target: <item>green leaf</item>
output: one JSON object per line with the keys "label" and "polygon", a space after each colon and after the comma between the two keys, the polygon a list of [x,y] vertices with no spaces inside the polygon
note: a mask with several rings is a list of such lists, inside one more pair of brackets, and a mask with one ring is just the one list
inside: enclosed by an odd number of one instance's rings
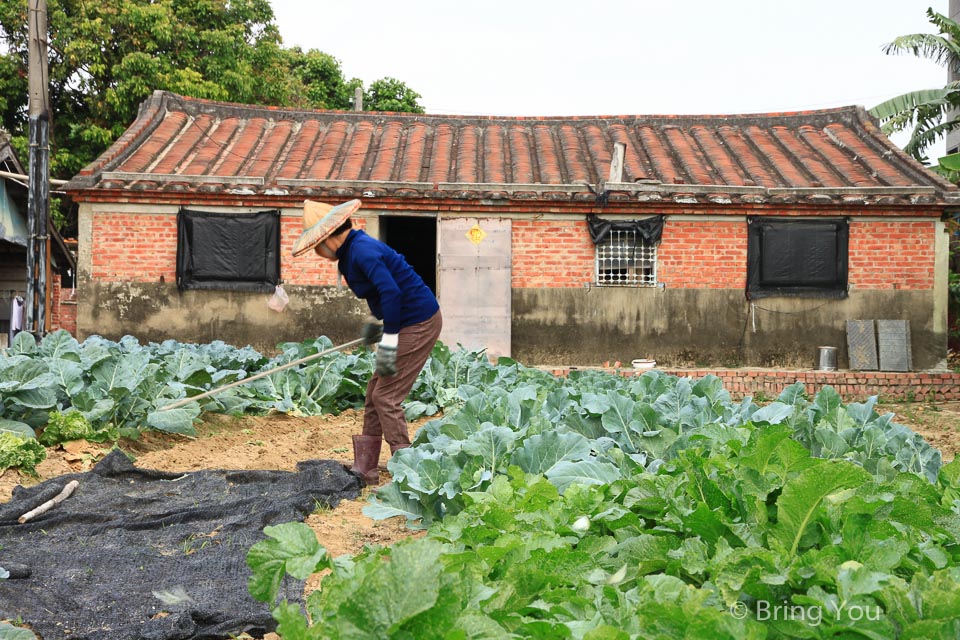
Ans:
{"label": "green leaf", "polygon": [[350,626],[357,629],[360,637],[379,638],[390,638],[393,631],[419,614],[428,610],[436,604],[440,593],[440,575],[443,565],[439,558],[446,548],[443,544],[427,538],[400,542],[390,548],[389,561],[379,563],[376,571],[363,575],[361,585],[352,585],[350,589],[357,588],[364,597],[345,600],[340,606],[336,616],[349,621]]}
{"label": "green leaf", "polygon": [[872,571],[858,562],[852,561],[847,561],[840,566],[837,581],[839,595],[845,602],[861,595],[869,595],[881,590],[891,576],[885,573]]}
{"label": "green leaf", "polygon": [[276,599],[280,584],[284,576],[288,574],[303,581],[313,573],[329,566],[329,559],[325,548],[320,545],[313,530],[304,523],[290,522],[279,525],[264,527],[264,534],[270,538],[254,545],[247,554],[247,563],[253,573],[248,582],[249,591],[255,599],[272,604]]}
{"label": "green leaf", "polygon": [[83,378],[84,368],[80,363],[65,359],[56,359],[48,361],[50,372],[53,376],[58,386],[63,389],[67,396],[72,397],[82,391],[86,383]]}
{"label": "green leaf", "polygon": [[844,462],[817,461],[819,462],[804,470],[795,478],[786,484],[777,503],[777,522],[771,531],[771,537],[779,543],[791,556],[796,555],[804,535],[815,522],[823,501],[829,496],[843,489],[860,486],[873,480],[870,474],[858,466]]}
{"label": "green leaf", "polygon": [[507,427],[497,427],[487,423],[481,430],[469,436],[462,444],[463,451],[468,454],[481,456],[486,467],[495,471],[505,471],[509,461],[509,457],[520,434]]}
{"label": "green leaf", "polygon": [[0,471],[14,466],[29,474],[35,474],[36,465],[43,461],[46,456],[46,449],[34,438],[24,438],[11,432],[1,431],[0,436]]}
{"label": "green leaf", "polygon": [[273,611],[273,617],[278,622],[277,633],[286,640],[308,640],[320,637],[311,632],[306,618],[298,605],[290,603],[286,601],[281,601]]}
{"label": "green leaf", "polygon": [[590,442],[582,435],[573,432],[561,433],[554,431],[549,431],[542,434],[535,435],[523,441],[522,446],[515,450],[510,463],[515,464],[528,473],[549,475],[556,465],[563,461],[575,461],[587,459],[591,454]]}
{"label": "green leaf", "polygon": [[65,359],[77,362],[80,360],[79,351],[79,343],[68,331],[61,329],[51,333],[44,337],[39,346],[38,350],[41,355],[47,358],[54,359]]}
{"label": "green leaf", "polygon": [[8,351],[13,354],[20,354],[29,355],[34,353],[37,349],[37,342],[33,334],[27,331],[21,331],[14,336],[13,342]]}
{"label": "green leaf", "polygon": [[938,164],[939,166],[949,171],[960,171],[960,153],[954,153],[938,158]]}
{"label": "green leaf", "polygon": [[752,414],[751,419],[753,423],[767,423],[773,425],[779,424],[787,419],[793,414],[795,407],[781,402],[772,402]]}
{"label": "green leaf", "polygon": [[35,431],[28,425],[18,421],[0,418],[0,433],[10,433],[22,438],[36,438]]}
{"label": "green leaf", "polygon": [[586,460],[579,461],[560,461],[545,475],[562,492],[570,485],[574,483],[587,484],[608,484],[617,480],[622,476],[617,466],[604,461]]}
{"label": "green leaf", "polygon": [[6,622],[0,621],[0,640],[37,640],[35,635],[30,630],[16,627]]}
{"label": "green leaf", "polygon": [[370,503],[362,509],[363,514],[375,520],[382,520],[398,516],[405,517],[410,522],[422,520],[428,515],[419,499],[409,496],[402,492],[397,482],[392,482],[378,489],[375,496],[371,496]]}
{"label": "green leaf", "polygon": [[21,391],[13,395],[12,398],[19,406],[31,409],[50,409],[57,405],[57,394],[50,388],[40,388]]}
{"label": "green leaf", "polygon": [[192,436],[196,435],[196,430],[194,426],[194,420],[200,415],[200,407],[195,403],[188,403],[180,407],[164,411],[150,411],[146,417],[146,425],[155,429],[162,431]]}

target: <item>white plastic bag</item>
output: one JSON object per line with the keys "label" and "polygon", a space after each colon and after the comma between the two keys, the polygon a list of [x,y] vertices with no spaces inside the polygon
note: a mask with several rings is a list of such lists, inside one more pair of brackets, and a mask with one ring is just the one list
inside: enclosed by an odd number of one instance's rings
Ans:
{"label": "white plastic bag", "polygon": [[278,312],[282,312],[289,301],[289,298],[282,286],[278,284],[273,295],[269,298],[267,303],[270,308]]}

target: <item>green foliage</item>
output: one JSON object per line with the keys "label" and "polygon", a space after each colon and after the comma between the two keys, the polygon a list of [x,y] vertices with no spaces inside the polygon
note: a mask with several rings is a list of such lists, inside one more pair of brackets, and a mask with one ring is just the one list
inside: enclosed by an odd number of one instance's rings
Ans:
{"label": "green foliage", "polygon": [[8,431],[0,431],[0,471],[13,467],[17,467],[25,473],[34,474],[36,466],[46,458],[46,450],[35,438],[23,437]]}
{"label": "green foliage", "polygon": [[[52,117],[50,170],[53,177],[70,178],[99,156],[135,120],[140,104],[156,90],[167,90],[184,96],[249,104],[331,109],[350,109],[354,87],[363,85],[359,79],[345,80],[338,60],[317,50],[284,49],[269,0],[120,0],[106,3],[48,0],[50,113]],[[5,44],[0,61],[0,123],[13,135],[12,143],[25,164],[27,156],[28,54],[27,2],[0,2],[0,38]],[[366,99],[370,105],[400,111],[422,111],[416,101],[420,96],[395,79],[375,81]]]}
{"label": "green foliage", "polygon": [[119,431],[114,427],[110,427],[99,430],[95,429],[87,417],[78,410],[64,412],[56,411],[49,414],[49,421],[39,435],[39,441],[45,445],[52,445],[66,441],[83,439],[94,442],[116,441],[119,437]]}
{"label": "green foliage", "polygon": [[218,341],[203,345],[184,344],[171,340],[143,345],[129,335],[116,342],[94,335],[80,343],[63,330],[46,336],[40,344],[26,331],[17,335],[12,346],[0,358],[0,409],[7,418],[0,421],[0,430],[31,438],[39,431],[41,442],[48,445],[79,438],[97,441],[112,441],[123,435],[134,435],[146,428],[194,436],[194,422],[202,411],[232,413],[277,411],[299,415],[315,415],[362,407],[366,381],[374,370],[371,352],[362,349],[352,354],[334,352],[295,369],[289,369],[222,392],[204,400],[161,412],[163,406],[333,347],[328,337],[279,345],[282,354],[270,360],[249,347],[239,349]]}
{"label": "green foliage", "polygon": [[[286,536],[309,541],[298,552],[250,550],[251,584],[276,582],[279,564],[293,562],[302,578],[310,571],[330,570],[320,589],[309,595],[304,610],[283,601],[273,611],[284,639],[507,637],[741,638],[924,637],[924,629],[944,629],[932,637],[952,637],[960,627],[960,571],[956,529],[957,503],[942,503],[940,492],[957,490],[954,467],[935,487],[906,473],[887,481],[873,478],[852,462],[816,460],[789,438],[786,427],[750,427],[749,448],[738,437],[714,442],[708,452],[698,447],[675,464],[603,485],[572,485],[562,494],[540,474],[526,474],[515,468],[497,477],[485,491],[468,493],[463,511],[431,526],[424,538],[404,540],[388,548],[369,547],[354,557],[326,558],[308,526],[289,522]],[[259,600],[275,602],[276,589],[258,591]],[[772,605],[781,610],[778,620],[764,615]],[[789,607],[812,616],[783,617]]]}
{"label": "green foliage", "polygon": [[0,621],[0,640],[36,640],[36,637],[30,630],[16,627],[6,622]]}
{"label": "green foliage", "polygon": [[[897,96],[870,109],[870,113],[881,121],[882,130],[887,134],[911,130],[911,137],[903,150],[920,161],[926,163],[925,151],[949,132],[960,127],[960,121],[953,116],[960,104],[960,83],[952,82],[942,88],[920,90]],[[915,34],[900,36],[883,48],[887,54],[909,54],[928,59],[939,65],[955,70],[960,64],[960,24],[928,8],[927,15],[930,23],[939,29],[939,34]]]}
{"label": "green foliage", "polygon": [[411,448],[397,452],[388,464],[393,480],[364,511],[374,519],[403,515],[423,527],[463,508],[466,492],[483,491],[495,477],[514,465],[528,473],[543,474],[562,491],[571,484],[606,484],[643,470],[654,471],[684,451],[734,434],[747,444],[746,425],[785,425],[791,438],[818,458],[852,460],[872,474],[887,476],[903,470],[935,481],[940,465],[940,453],[916,434],[875,411],[876,399],[844,405],[834,388],[825,387],[810,401],[799,383],[785,389],[777,400],[760,409],[749,398],[735,404],[714,375],[697,381],[652,371],[633,379],[590,371],[576,372],[562,380],[506,359],[493,366],[483,360],[469,362],[470,352],[451,353],[436,349],[420,378],[413,397],[437,398],[444,415],[420,428]]}
{"label": "green foliage", "polygon": [[340,61],[328,54],[313,48],[305,52],[297,46],[285,51],[290,69],[289,80],[289,100],[290,106],[305,108],[348,110],[352,108],[354,88],[363,84],[355,78],[347,81],[343,74]]}
{"label": "green foliage", "polygon": [[[266,104],[283,104],[286,69],[272,9],[267,0],[196,0],[192,2],[131,0],[109,3],[78,3],[67,0],[48,1],[50,98],[54,127],[54,147],[51,157],[51,173],[61,177],[71,177],[103,151],[134,120],[140,103],[158,88],[196,97]],[[4,3],[0,13],[0,33],[9,47],[0,66],[0,91],[6,104],[3,125],[17,137],[26,135],[26,90],[18,94],[26,77],[27,25],[25,3]]]}
{"label": "green foliage", "polygon": [[[273,605],[279,632],[286,640],[368,638],[700,638],[954,637],[960,630],[960,460],[941,467],[939,453],[906,428],[875,412],[876,399],[845,405],[829,386],[809,400],[799,382],[785,389],[776,400],[760,409],[748,398],[736,403],[713,375],[696,381],[652,371],[634,379],[585,370],[562,380],[503,358],[493,366],[477,352],[452,352],[439,344],[415,386],[418,408],[436,402],[444,414],[420,428],[411,448],[398,451],[388,464],[394,481],[379,490],[364,512],[374,518],[405,516],[411,525],[427,529],[425,537],[330,560],[307,525],[292,522],[250,551],[251,594]],[[284,574],[303,578],[321,569],[330,573],[302,607],[275,599]]]}
{"label": "green foliage", "polygon": [[364,101],[364,109],[372,111],[383,111],[400,112],[423,113],[424,111],[417,101],[422,96],[406,86],[402,81],[389,77],[372,82],[365,94]]}

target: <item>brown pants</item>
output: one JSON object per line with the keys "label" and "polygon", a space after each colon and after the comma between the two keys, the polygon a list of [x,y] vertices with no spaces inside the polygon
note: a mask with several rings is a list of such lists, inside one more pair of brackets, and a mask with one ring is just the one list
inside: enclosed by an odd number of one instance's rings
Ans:
{"label": "brown pants", "polygon": [[410,445],[410,439],[401,403],[405,400],[439,337],[442,326],[442,317],[439,309],[436,314],[426,321],[401,329],[399,336],[396,375],[383,377],[374,373],[367,385],[362,434],[369,436],[382,436],[393,449]]}

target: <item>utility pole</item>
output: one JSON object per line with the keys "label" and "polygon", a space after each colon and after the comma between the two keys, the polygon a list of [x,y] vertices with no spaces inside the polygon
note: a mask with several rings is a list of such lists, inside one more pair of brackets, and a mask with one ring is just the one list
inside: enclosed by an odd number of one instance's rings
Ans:
{"label": "utility pole", "polygon": [[28,227],[29,237],[27,251],[27,284],[24,329],[41,338],[45,329],[45,316],[47,280],[47,251],[49,204],[49,139],[50,121],[48,88],[49,82],[47,48],[47,11],[46,0],[28,0],[28,27],[29,43],[28,47],[29,125],[29,154]]}

